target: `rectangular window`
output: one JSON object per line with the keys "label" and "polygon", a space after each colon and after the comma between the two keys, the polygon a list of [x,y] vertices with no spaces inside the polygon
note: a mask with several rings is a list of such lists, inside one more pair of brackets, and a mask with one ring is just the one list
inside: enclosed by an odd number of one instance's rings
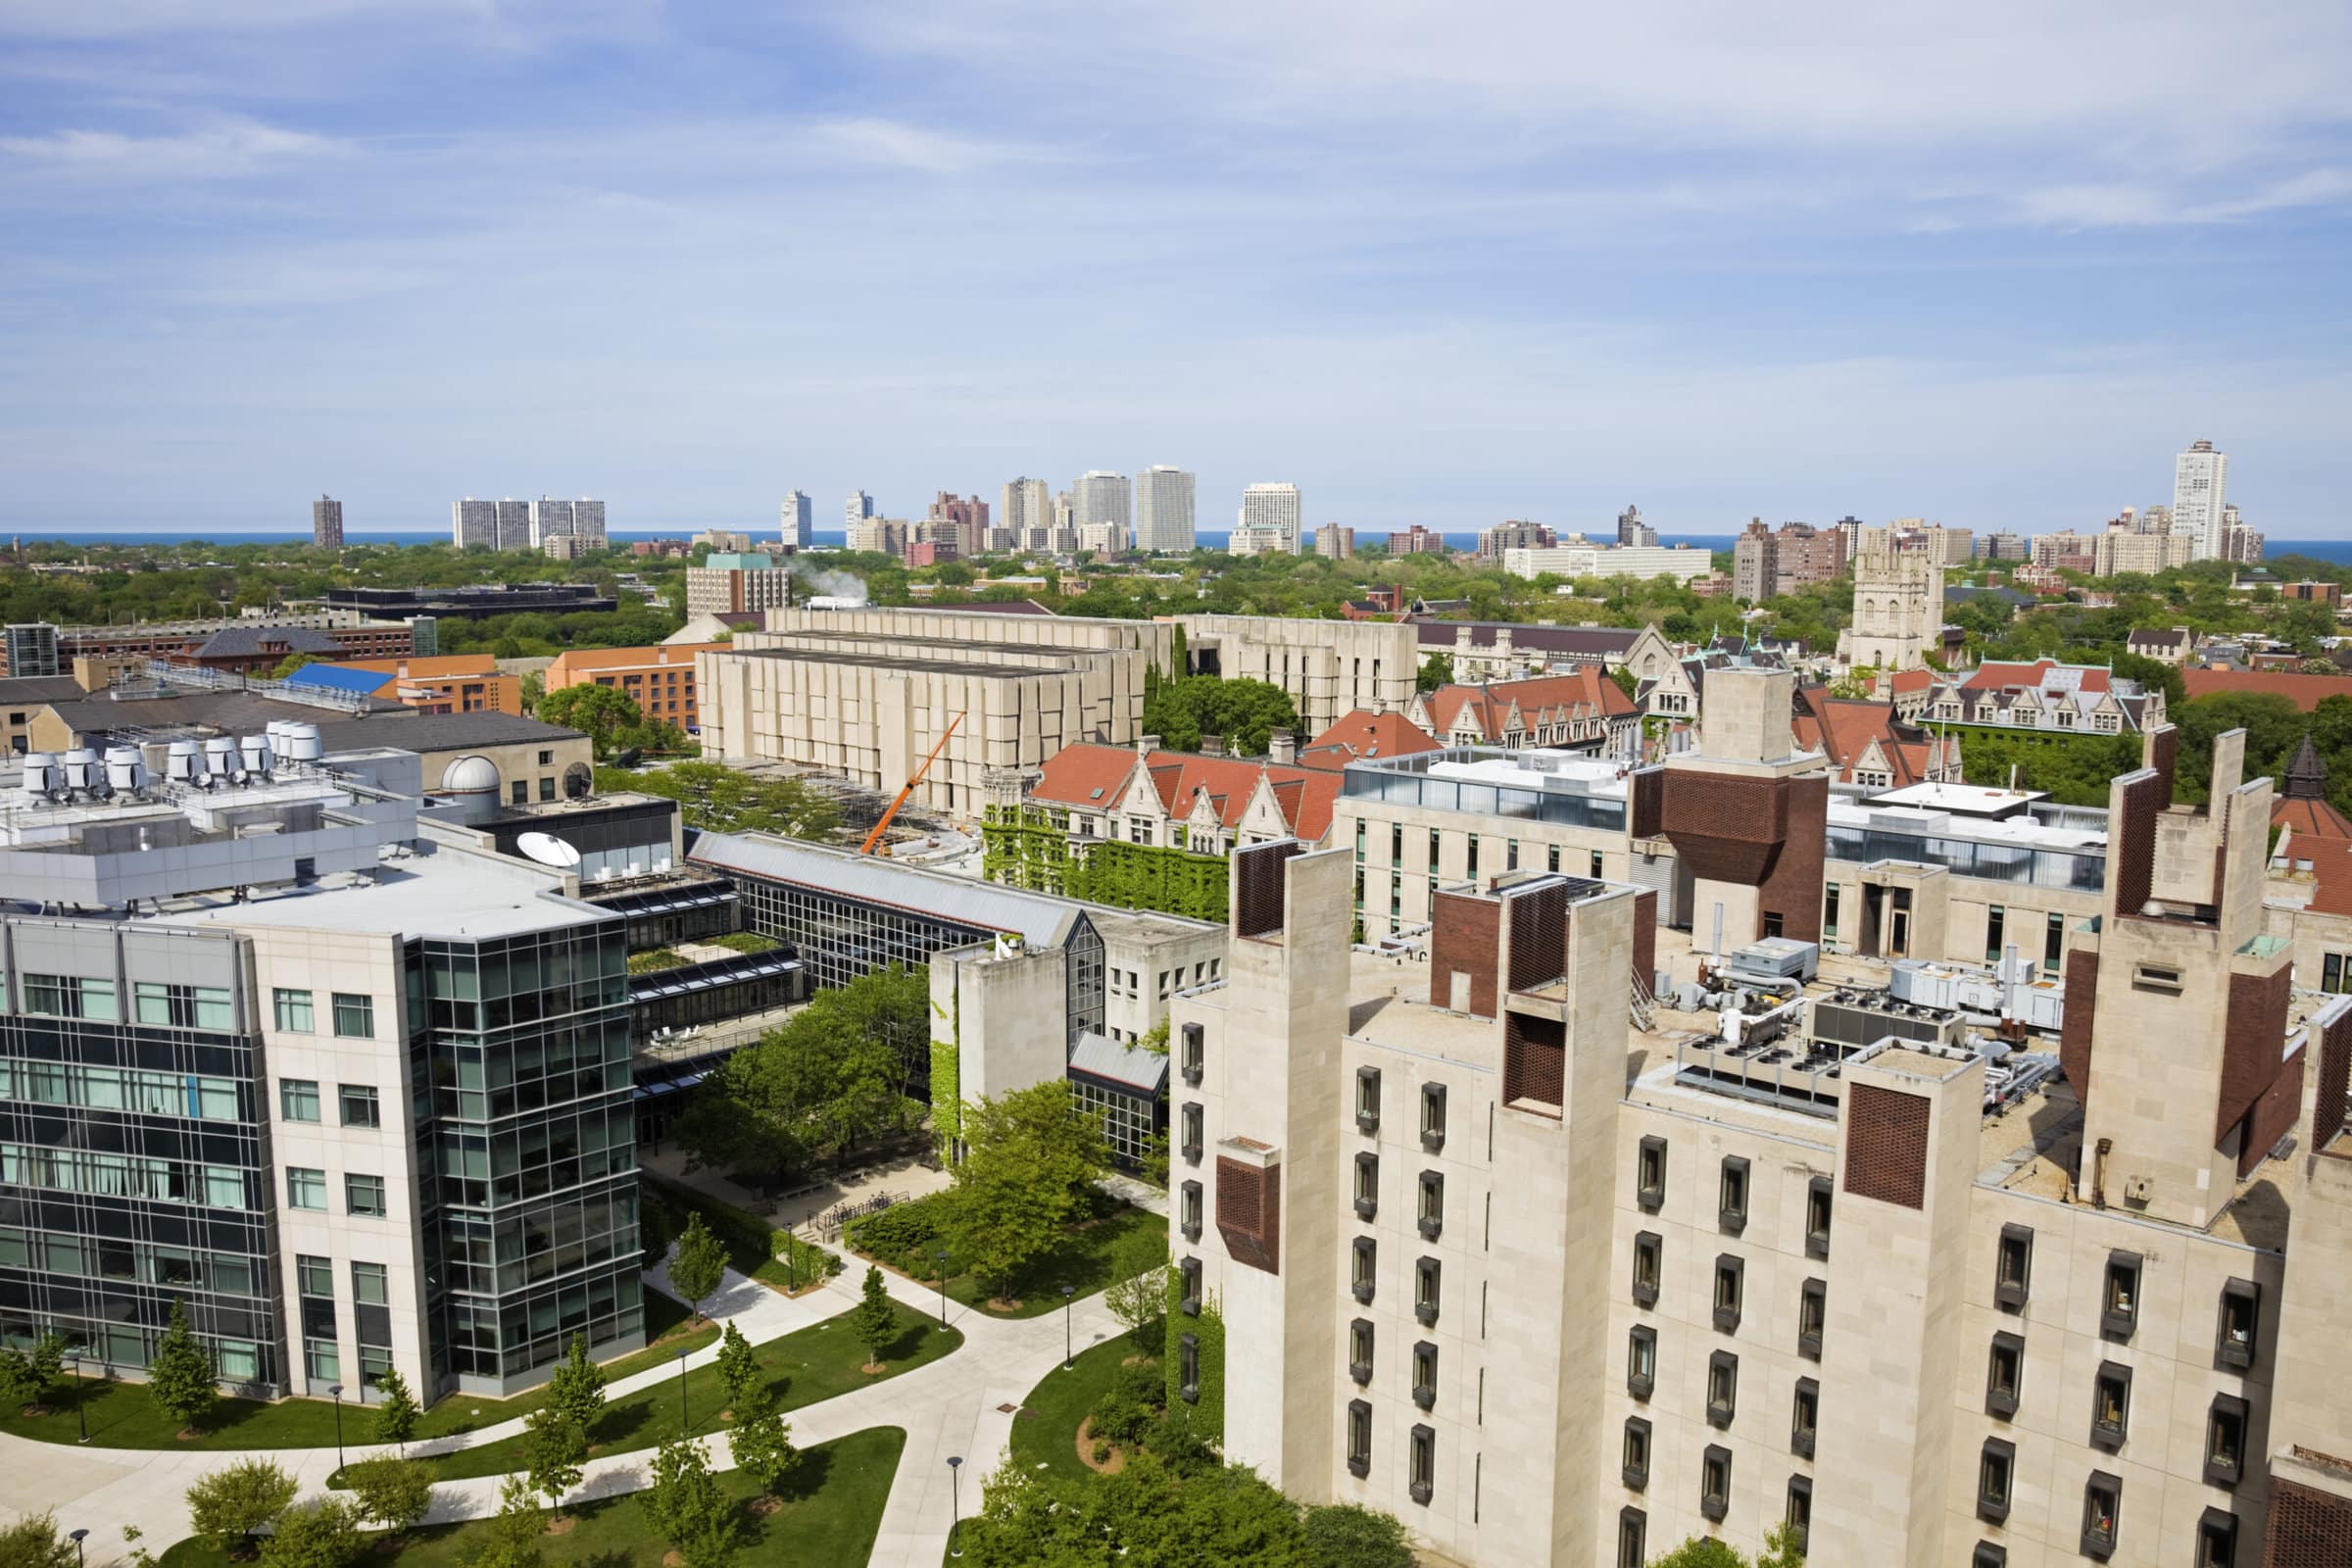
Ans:
{"label": "rectangular window", "polygon": [[1992,1439],[1985,1442],[1981,1451],[1976,1512],[1979,1518],[1988,1523],[2001,1524],[2008,1516],[2013,1501],[2015,1453],[2014,1445],[2004,1440]]}
{"label": "rectangular window", "polygon": [[1645,1489],[1650,1467],[1651,1424],[1646,1418],[1630,1417],[1625,1423],[1622,1446],[1621,1477],[1626,1488],[1639,1492]]}
{"label": "rectangular window", "polygon": [[1808,1543],[1812,1494],[1812,1480],[1804,1475],[1792,1475],[1788,1480],[1784,1521],[1788,1537],[1788,1544],[1801,1554]]}
{"label": "rectangular window", "polygon": [[2111,1474],[2093,1471],[2085,1485],[2083,1522],[2080,1544],[2082,1553],[2103,1561],[2112,1556],[2119,1539],[2121,1479]]}
{"label": "rectangular window", "polygon": [[2022,1390],[2022,1372],[2025,1344],[2021,1336],[1996,1332],[1990,1344],[1985,1394],[1986,1414],[2005,1420],[2013,1418],[2019,1407]]}
{"label": "rectangular window", "polygon": [[322,1388],[340,1381],[339,1356],[336,1343],[331,1340],[306,1339],[304,1343],[306,1375],[311,1382]]}
{"label": "rectangular window", "polygon": [[2237,1486],[2244,1472],[2248,1404],[2243,1398],[2228,1395],[2217,1395],[2209,1409],[2203,1476],[2207,1484],[2227,1489]]}
{"label": "rectangular window", "polygon": [[2132,1368],[2117,1363],[2102,1361],[2094,1377],[2092,1418],[2089,1440],[2092,1446],[2112,1452],[2120,1449],[2127,1440],[2132,1377]]}
{"label": "rectangular window", "polygon": [[1359,1478],[1368,1476],[1371,1464],[1372,1431],[1372,1410],[1368,1401],[1358,1399],[1349,1401],[1348,1417],[1348,1467],[1350,1473]]}
{"label": "rectangular window", "polygon": [[1702,1454],[1699,1505],[1701,1514],[1711,1522],[1721,1523],[1728,1514],[1732,1475],[1732,1453],[1721,1446],[1709,1446]]}
{"label": "rectangular window", "polygon": [[320,1106],[319,1086],[315,1080],[280,1079],[281,1120],[295,1123],[317,1123],[320,1121]]}
{"label": "rectangular window", "polygon": [[1546,866],[1547,871],[1555,874],[1559,872],[1561,863],[1560,848],[1556,845],[1547,846]]}
{"label": "rectangular window", "polygon": [[1654,1329],[1646,1325],[1636,1325],[1629,1332],[1627,1374],[1627,1388],[1630,1396],[1644,1402],[1650,1397],[1654,1385],[1656,1366],[1656,1334]]}
{"label": "rectangular window", "polygon": [[1350,1323],[1348,1348],[1350,1378],[1359,1385],[1368,1385],[1374,1372],[1375,1328],[1371,1319],[1355,1318]]}
{"label": "rectangular window", "polygon": [[1374,1066],[1361,1066],[1355,1072],[1355,1121],[1360,1132],[1375,1133],[1379,1128],[1381,1102],[1381,1070]]}
{"label": "rectangular window", "polygon": [[1188,1242],[1198,1242],[1202,1232],[1203,1224],[1203,1191],[1201,1183],[1196,1180],[1186,1180],[1181,1187],[1181,1203],[1180,1222],[1183,1235]]}
{"label": "rectangular window", "polygon": [[1826,1259],[1829,1255],[1834,1182],[1829,1176],[1814,1176],[1809,1179],[1807,1192],[1805,1237],[1805,1251],[1810,1258]]}
{"label": "rectangular window", "polygon": [[1479,835],[1474,831],[1467,835],[1467,865],[1466,874],[1469,881],[1475,884],[1479,875]]}
{"label": "rectangular window", "polygon": [[1189,1102],[1183,1105],[1181,1113],[1182,1154],[1188,1163],[1200,1164],[1204,1151],[1204,1109],[1199,1102]]}
{"label": "rectangular window", "polygon": [[309,990],[273,989],[273,1012],[275,1029],[281,1032],[309,1034],[315,1032],[313,997]]}
{"label": "rectangular window", "polygon": [[1712,1305],[1713,1323],[1717,1331],[1728,1334],[1736,1333],[1741,1318],[1743,1288],[1743,1259],[1729,1253],[1718,1255],[1714,1268]]}
{"label": "rectangular window", "polygon": [[1590,854],[1589,875],[1592,879],[1598,880],[1604,878],[1604,865],[1602,852],[1594,851]]}
{"label": "rectangular window", "polygon": [[1446,1141],[1446,1086],[1441,1083],[1427,1083],[1421,1086],[1420,1101],[1420,1139],[1425,1150],[1433,1152],[1442,1150]]}
{"label": "rectangular window", "polygon": [[1658,1302],[1662,1274],[1662,1238],[1657,1232],[1640,1232],[1634,1237],[1632,1298],[1638,1306],[1652,1307]]}
{"label": "rectangular window", "polygon": [[1645,1512],[1628,1505],[1620,1511],[1615,1568],[1645,1568]]}
{"label": "rectangular window", "polygon": [[2001,961],[2005,919],[2004,906],[1995,905],[1988,907],[1987,916],[1984,961],[1988,965],[1995,965]]}
{"label": "rectangular window", "polygon": [[1644,1136],[1641,1141],[1638,1157],[1637,1194],[1640,1206],[1650,1213],[1661,1209],[1664,1200],[1667,1165],[1667,1143],[1662,1137]]}
{"label": "rectangular window", "polygon": [[1436,1257],[1422,1256],[1416,1260],[1414,1309],[1417,1320],[1426,1326],[1436,1324],[1440,1313],[1441,1264]]}
{"label": "rectangular window", "polygon": [[1411,1430],[1409,1447],[1408,1494],[1417,1504],[1428,1504],[1434,1493],[1436,1434],[1428,1425],[1416,1424]]}
{"label": "rectangular window", "polygon": [[346,1175],[347,1212],[353,1215],[367,1217],[383,1217],[386,1212],[385,1183],[381,1177],[368,1175]]}
{"label": "rectangular window", "polygon": [[1819,1389],[1817,1381],[1809,1378],[1799,1378],[1795,1384],[1790,1436],[1790,1451],[1799,1457],[1810,1458],[1814,1455],[1818,1424]]}
{"label": "rectangular window", "polygon": [[1971,1568],[2006,1568],[2006,1547],[1989,1542],[1980,1541],[1975,1545],[1970,1560]]}
{"label": "rectangular window", "polygon": [[1749,1162],[1745,1157],[1726,1156],[1722,1162],[1719,1183],[1719,1227],[1728,1234],[1739,1235],[1744,1230],[1748,1212]]}
{"label": "rectangular window", "polygon": [[2215,1360],[2216,1367],[2245,1371],[2255,1364],[2261,1290],[2255,1282],[2232,1278],[2225,1284],[2221,1296]]}
{"label": "rectangular window", "polygon": [[2045,924],[2042,963],[2044,974],[2055,976],[2060,970],[2064,945],[2064,915],[2053,912],[2048,915]]}
{"label": "rectangular window", "polygon": [[375,1128],[380,1126],[380,1108],[377,1090],[370,1086],[341,1085],[339,1091],[341,1124],[346,1127]]}
{"label": "rectangular window", "polygon": [[298,1254],[296,1272],[299,1296],[331,1300],[333,1297],[333,1267],[331,1259],[306,1254]]}
{"label": "rectangular window", "polygon": [[1998,1306],[2012,1312],[2021,1310],[2029,1300],[2034,1231],[2029,1227],[2018,1224],[2004,1224],[1999,1235],[1996,1263],[1995,1299]]}
{"label": "rectangular window", "polygon": [[528,780],[518,779],[510,784],[511,804],[520,806],[528,804]]}
{"label": "rectangular window", "polygon": [[321,1170],[297,1167],[287,1167],[287,1202],[290,1208],[324,1212],[327,1207],[325,1173]]}
{"label": "rectangular window", "polygon": [[372,997],[366,995],[335,993],[332,998],[336,1037],[342,1038],[374,1039]]}
{"label": "rectangular window", "polygon": [[2104,1337],[2120,1342],[2129,1342],[2135,1330],[2142,1262],[2139,1254],[2119,1250],[2111,1252],[2104,1271],[2102,1298],[2101,1332]]}
{"label": "rectangular window", "polygon": [[1197,1402],[1199,1397],[1200,1368],[1199,1338],[1195,1333],[1185,1333],[1179,1337],[1178,1396],[1189,1403]]}
{"label": "rectangular window", "polygon": [[388,1305],[388,1271],[384,1264],[354,1261],[351,1266],[354,1288],[354,1301],[363,1305]]}
{"label": "rectangular window", "polygon": [[1179,1262],[1180,1288],[1179,1311],[1186,1316],[1198,1316],[1201,1300],[1202,1267],[1199,1257],[1187,1256]]}
{"label": "rectangular window", "polygon": [[1435,1240],[1442,1234],[1444,1214],[1444,1176],[1441,1172],[1424,1170],[1419,1174],[1417,1220],[1419,1232],[1425,1240]]}
{"label": "rectangular window", "polygon": [[1372,1238],[1358,1236],[1351,1245],[1350,1289],[1357,1302],[1368,1303],[1373,1299],[1376,1284],[1377,1243]]}
{"label": "rectangular window", "polygon": [[2238,1520],[2234,1515],[2221,1508],[2208,1507],[2199,1519],[2195,1568],[2235,1568]]}
{"label": "rectangular window", "polygon": [[1181,1052],[1180,1058],[1180,1070],[1185,1082],[1190,1086],[1199,1087],[1204,1077],[1204,1031],[1200,1023],[1191,1022],[1183,1025],[1180,1031]]}
{"label": "rectangular window", "polygon": [[1816,1361],[1821,1359],[1823,1335],[1826,1324],[1826,1280],[1808,1279],[1801,1286],[1798,1324],[1798,1354]]}
{"label": "rectangular window", "polygon": [[1370,1221],[1376,1217],[1378,1205],[1379,1158],[1375,1152],[1361,1152],[1354,1156],[1352,1195],[1354,1211],[1359,1219]]}
{"label": "rectangular window", "polygon": [[1709,1423],[1719,1428],[1729,1428],[1736,1414],[1739,1362],[1735,1353],[1719,1350],[1710,1353],[1708,1370],[1706,1411]]}
{"label": "rectangular window", "polygon": [[1437,1387],[1438,1348],[1433,1342],[1422,1341],[1415,1344],[1412,1354],[1412,1377],[1411,1390],[1413,1402],[1425,1411],[1434,1407]]}

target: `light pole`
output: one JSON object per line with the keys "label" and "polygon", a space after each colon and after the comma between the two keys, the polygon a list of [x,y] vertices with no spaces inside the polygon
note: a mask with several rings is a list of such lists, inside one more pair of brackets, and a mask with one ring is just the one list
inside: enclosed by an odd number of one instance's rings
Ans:
{"label": "light pole", "polygon": [[[958,1455],[950,1455],[947,1460],[952,1479],[952,1521],[951,1542],[959,1526],[959,1469],[964,1459]],[[960,1548],[956,1548],[952,1554],[957,1557],[962,1555]]]}
{"label": "light pole", "polygon": [[77,1442],[85,1445],[89,1440],[86,1424],[86,1417],[80,1369],[84,1352],[84,1348],[76,1348],[71,1354],[74,1369],[74,1398],[79,1435]]}
{"label": "light pole", "polygon": [[949,1254],[945,1249],[936,1250],[934,1255],[939,1267],[940,1293],[941,1297],[940,1319],[942,1326],[946,1326],[948,1322],[948,1295],[947,1291],[948,1279],[947,1267]]}
{"label": "light pole", "polygon": [[338,1383],[330,1386],[329,1391],[334,1402],[336,1441],[338,1455],[338,1473],[344,1468],[345,1462],[342,1432],[340,1422],[340,1396],[344,1391],[343,1386]]}
{"label": "light pole", "polygon": [[71,1531],[70,1538],[75,1545],[77,1568],[85,1562],[83,1543],[88,1533],[87,1528]]}
{"label": "light pole", "polygon": [[1072,1368],[1071,1305],[1075,1288],[1066,1284],[1061,1287],[1065,1309],[1065,1357],[1062,1369],[1067,1370]]}
{"label": "light pole", "polygon": [[686,1379],[686,1366],[688,1351],[682,1348],[675,1353],[680,1377],[681,1422],[681,1437],[686,1436],[688,1431],[688,1402]]}

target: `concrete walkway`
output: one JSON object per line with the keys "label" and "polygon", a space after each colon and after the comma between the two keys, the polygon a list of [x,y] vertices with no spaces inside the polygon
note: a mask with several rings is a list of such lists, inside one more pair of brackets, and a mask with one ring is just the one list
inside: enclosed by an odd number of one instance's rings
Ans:
{"label": "concrete walkway", "polygon": [[[900,1426],[908,1436],[870,1561],[874,1568],[938,1568],[954,1516],[976,1509],[982,1486],[1003,1457],[1016,1406],[1063,1359],[1064,1312],[1007,1323],[951,1300],[947,1320],[966,1337],[958,1350],[912,1371],[788,1413],[794,1442],[805,1447],[875,1426]],[[0,1435],[0,1512],[10,1517],[52,1509],[61,1529],[86,1528],[89,1568],[126,1563],[122,1527],[135,1525],[156,1553],[189,1534],[185,1490],[206,1473],[254,1455],[254,1451],[176,1451],[87,1447]],[[792,1300],[729,1271],[710,1315],[732,1321],[756,1344],[840,1314],[857,1301],[866,1264],[843,1252],[846,1269],[821,1290]],[[574,1500],[620,1494],[649,1486],[652,1448],[589,1460]],[[496,1511],[501,1476],[436,1484],[428,1523],[484,1517]],[[329,1448],[262,1451],[296,1476],[306,1496],[323,1491],[337,1461]],[[1122,1330],[1098,1295],[1068,1308],[1070,1342],[1080,1350]],[[518,1434],[525,1424],[517,1419],[457,1437],[410,1445],[412,1455],[454,1451]],[[940,1294],[884,1270],[892,1298],[937,1318]],[[611,1392],[628,1393],[678,1375],[675,1363],[617,1381]],[[717,1468],[732,1468],[732,1456],[723,1435],[701,1440]],[[350,1444],[350,1460],[392,1450],[377,1446]],[[690,1369],[715,1359],[715,1344],[687,1358]],[[965,1459],[958,1479],[945,1463],[950,1454]],[[666,1273],[655,1268],[647,1280],[666,1288]]]}

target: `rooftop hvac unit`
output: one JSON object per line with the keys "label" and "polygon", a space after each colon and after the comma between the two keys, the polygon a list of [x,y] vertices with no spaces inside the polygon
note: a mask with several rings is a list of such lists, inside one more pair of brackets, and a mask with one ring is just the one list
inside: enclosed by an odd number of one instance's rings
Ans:
{"label": "rooftop hvac unit", "polygon": [[142,754],[136,747],[115,747],[108,751],[105,758],[106,780],[111,791],[119,794],[135,793],[144,789],[147,782],[147,771]]}
{"label": "rooftop hvac unit", "polygon": [[316,764],[322,757],[322,739],[318,724],[288,719],[284,724],[279,743],[279,754],[289,761]]}
{"label": "rooftop hvac unit", "polygon": [[1907,1043],[1945,1046],[1961,1046],[1965,1036],[1964,1022],[1957,1014],[1918,1006],[1894,1004],[1876,997],[1858,1002],[1847,1002],[1826,997],[1813,1000],[1810,1035],[1816,1043],[1847,1054],[1890,1038]]}
{"label": "rooftop hvac unit", "polygon": [[237,746],[234,739],[225,735],[207,738],[203,744],[205,764],[205,772],[213,778],[225,780],[234,777],[241,771],[237,759]]}
{"label": "rooftop hvac unit", "polygon": [[247,774],[266,777],[270,773],[274,760],[270,736],[249,734],[240,738],[238,744],[244,769]]}
{"label": "rooftop hvac unit", "polygon": [[24,796],[35,799],[43,798],[62,785],[62,772],[54,756],[46,753],[27,753],[22,760],[21,790]]}
{"label": "rooftop hvac unit", "polygon": [[69,791],[87,794],[95,790],[101,777],[99,760],[95,752],[86,748],[78,748],[65,753],[62,761],[63,787]]}
{"label": "rooftop hvac unit", "polygon": [[206,775],[203,751],[197,742],[185,739],[169,742],[166,758],[166,777],[173,783],[192,784],[202,781]]}

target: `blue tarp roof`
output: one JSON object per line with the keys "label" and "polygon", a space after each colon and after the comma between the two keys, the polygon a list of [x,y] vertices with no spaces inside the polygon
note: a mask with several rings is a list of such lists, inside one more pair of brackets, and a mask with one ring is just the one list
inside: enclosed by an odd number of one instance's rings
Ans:
{"label": "blue tarp roof", "polygon": [[345,691],[360,695],[371,695],[392,681],[393,677],[378,671],[349,668],[329,663],[315,663],[300,667],[285,679],[289,686],[312,686]]}

